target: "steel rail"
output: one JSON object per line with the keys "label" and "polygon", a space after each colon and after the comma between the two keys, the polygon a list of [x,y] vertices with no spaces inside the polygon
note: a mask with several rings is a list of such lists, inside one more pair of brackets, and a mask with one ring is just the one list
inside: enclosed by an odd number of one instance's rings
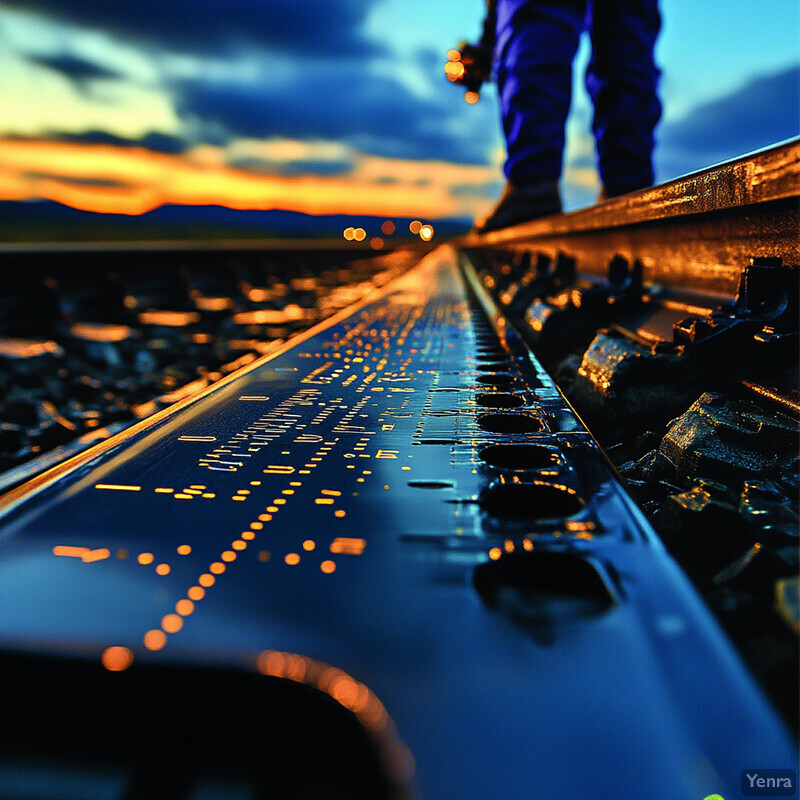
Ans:
{"label": "steel rail", "polygon": [[611,259],[617,255],[642,262],[644,281],[734,298],[740,275],[751,257],[780,257],[786,267],[800,265],[800,139],[796,139],[644,190],[603,202],[590,208],[526,223],[501,231],[463,237],[455,243],[468,250],[534,250],[554,257],[560,252],[575,259],[581,272],[603,276]]}
{"label": "steel rail", "polygon": [[[384,790],[354,793],[346,759],[339,758],[329,797],[538,798],[680,797],[734,792],[744,767],[791,761],[793,743],[695,593],[619,483],[590,434],[470,271],[450,248],[441,248],[362,306],[189,402],[77,459],[14,497],[0,520],[0,662],[9,678],[4,684],[3,754],[125,767],[131,778],[125,797],[186,797],[211,768],[229,780],[246,779],[257,797],[286,795],[298,774],[309,780],[315,757],[303,745],[303,724],[309,724],[322,753],[345,735],[324,709],[295,718],[305,699],[325,696],[356,716],[384,765]],[[268,742],[251,763],[237,744],[256,737]],[[110,720],[123,720],[112,735],[100,735]],[[298,682],[315,692],[292,699]],[[73,714],[90,722],[78,736]]]}

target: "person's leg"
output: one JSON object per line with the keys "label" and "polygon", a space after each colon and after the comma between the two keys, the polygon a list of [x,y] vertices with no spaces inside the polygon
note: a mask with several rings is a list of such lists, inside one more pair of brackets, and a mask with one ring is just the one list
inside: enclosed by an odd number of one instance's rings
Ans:
{"label": "person's leg", "polygon": [[585,21],[585,0],[497,0],[497,30],[494,60],[503,127],[507,144],[508,157],[504,167],[506,178],[514,185],[533,185],[544,182],[557,182],[561,175],[566,120],[571,98],[572,62]]}
{"label": "person's leg", "polygon": [[500,103],[501,116],[508,154],[503,170],[508,182],[500,203],[486,219],[476,221],[476,230],[483,232],[504,227],[561,211],[558,183],[561,175],[566,123],[571,97],[572,62],[585,21],[585,0],[497,0],[497,20],[494,65]]}
{"label": "person's leg", "polygon": [[651,185],[653,181],[652,154],[654,143],[653,131],[661,115],[661,107],[657,94],[659,71],[655,64],[653,52],[660,25],[657,0],[592,0],[589,11],[590,19],[589,28],[592,41],[592,56],[586,75],[586,85],[595,109],[593,127],[596,140],[600,176],[604,189],[604,196],[611,197]]}

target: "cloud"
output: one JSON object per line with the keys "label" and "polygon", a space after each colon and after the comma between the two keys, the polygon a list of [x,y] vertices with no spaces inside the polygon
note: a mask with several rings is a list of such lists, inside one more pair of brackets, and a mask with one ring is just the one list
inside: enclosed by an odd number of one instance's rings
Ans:
{"label": "cloud", "polygon": [[226,146],[220,153],[221,163],[233,168],[254,174],[267,175],[294,176],[312,175],[325,176],[343,175],[353,170],[358,159],[358,153],[343,143],[318,140],[276,139],[265,140],[251,139],[237,139]]}
{"label": "cloud", "polygon": [[673,123],[664,122],[658,132],[657,162],[659,175],[665,179],[699,169],[796,136],[800,133],[800,64],[769,76],[755,78],[731,94],[692,109],[686,116]]}
{"label": "cloud", "polygon": [[66,142],[73,142],[87,144],[106,144],[121,147],[141,147],[156,153],[176,154],[185,151],[188,146],[187,142],[178,137],[158,132],[151,132],[138,139],[129,139],[104,131],[93,130],[80,133],[52,132],[48,138]]}
{"label": "cloud", "polygon": [[[200,126],[216,132],[225,131],[229,137],[265,138],[279,136],[301,139],[345,140],[358,149],[378,156],[417,159],[444,159],[466,164],[486,164],[488,151],[495,143],[497,131],[492,104],[468,107],[460,92],[446,84],[444,78],[425,97],[414,93],[408,85],[390,76],[371,74],[364,64],[311,62],[302,64],[280,79],[247,81],[238,83],[197,80],[182,81],[175,89],[175,98],[179,113]],[[438,73],[430,77],[434,83],[441,78]]]}
{"label": "cloud", "polygon": [[[60,175],[55,178],[62,183],[79,187],[83,187],[101,189],[121,189],[132,188],[132,184],[128,182],[107,178],[88,178],[77,176],[68,176]],[[51,181],[55,179],[51,173],[43,172],[29,171],[21,174],[22,177],[33,183],[41,181]]]}
{"label": "cloud", "polygon": [[[148,83],[180,115],[181,135],[192,142],[224,146],[239,137],[264,139],[277,136],[309,140],[342,140],[362,151],[383,157],[456,161],[463,164],[486,164],[499,139],[496,105],[490,101],[471,108],[463,101],[463,93],[443,79],[442,56],[430,50],[399,55],[383,45],[380,49],[362,31],[369,0],[302,0],[293,3],[244,0],[228,3],[223,11],[207,2],[198,8],[197,0],[97,3],[86,0],[26,0],[24,10],[51,14],[51,29],[75,33],[60,50],[26,55],[28,60],[66,75],[84,96],[86,83],[102,77],[120,77],[114,97],[119,97],[122,85],[144,85],[113,59],[113,53],[97,51],[98,36],[86,36],[86,25],[102,30],[108,43],[121,42],[134,49],[158,71]],[[282,168],[293,172],[304,168],[299,164]]]}
{"label": "cloud", "polygon": [[231,50],[253,42],[275,50],[306,54],[347,55],[370,52],[374,48],[360,33],[371,4],[370,0],[294,0],[279,2],[260,0],[238,0],[222,3],[211,0],[51,0],[3,0],[6,6],[28,12],[38,12],[65,24],[90,27],[124,39],[157,44],[179,52],[208,53]]}
{"label": "cloud", "polygon": [[231,167],[254,174],[262,174],[288,176],[313,175],[324,176],[339,175],[349,172],[352,165],[346,162],[336,162],[308,160],[276,162],[253,158],[232,159],[228,162]]}
{"label": "cloud", "polygon": [[63,75],[73,82],[80,88],[85,89],[88,82],[96,80],[113,79],[122,78],[122,73],[81,57],[68,54],[52,55],[28,55],[26,59],[35,64],[46,67]]}

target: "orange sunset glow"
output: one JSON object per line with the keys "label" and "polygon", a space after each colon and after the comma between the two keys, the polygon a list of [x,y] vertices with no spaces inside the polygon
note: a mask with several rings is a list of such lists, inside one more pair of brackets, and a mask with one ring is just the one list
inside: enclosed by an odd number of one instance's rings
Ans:
{"label": "orange sunset glow", "polygon": [[284,176],[249,172],[227,165],[223,149],[206,146],[178,154],[157,153],[140,147],[74,143],[46,140],[24,140],[0,139],[0,200],[48,199],[85,211],[138,215],[167,204],[198,205],[219,205],[234,209],[283,209],[312,214],[381,214],[389,216],[453,216],[466,212],[475,199],[454,196],[453,187],[466,183],[477,185],[489,183],[496,177],[492,167],[459,165],[442,162],[413,162],[358,154],[350,172],[331,176]]}

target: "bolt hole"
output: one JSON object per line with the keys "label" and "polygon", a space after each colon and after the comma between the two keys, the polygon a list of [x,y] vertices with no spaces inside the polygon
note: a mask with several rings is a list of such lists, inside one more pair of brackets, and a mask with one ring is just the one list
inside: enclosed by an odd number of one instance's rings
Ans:
{"label": "bolt hole", "polygon": [[498,386],[503,385],[507,385],[513,382],[514,379],[512,375],[504,374],[500,374],[482,375],[477,377],[476,381],[479,383]]}
{"label": "bolt hole", "polygon": [[498,372],[509,369],[512,366],[507,362],[490,362],[492,363],[481,364],[476,367],[477,370],[483,372]]}
{"label": "bolt hole", "polygon": [[536,469],[556,466],[560,463],[557,453],[552,447],[533,444],[512,444],[508,445],[494,445],[483,448],[478,455],[490,466],[517,470]]}
{"label": "bolt hole", "polygon": [[543,430],[543,423],[537,418],[523,414],[491,413],[483,413],[477,419],[478,425],[485,430],[496,433],[531,433]]}
{"label": "bolt hole", "polygon": [[497,392],[498,393],[489,393],[481,394],[476,397],[476,403],[487,408],[512,408],[521,406],[525,404],[524,400],[520,397],[514,394]]}
{"label": "bolt hole", "polygon": [[473,573],[473,584],[486,605],[500,608],[513,616],[516,621],[530,623],[564,621],[577,618],[594,616],[614,606],[614,596],[595,567],[583,558],[570,553],[548,552],[514,552],[478,566]]}
{"label": "bolt hole", "polygon": [[479,503],[482,508],[494,516],[516,519],[536,520],[557,519],[573,516],[581,511],[585,504],[575,491],[565,486],[536,481],[532,483],[514,483],[496,482],[491,484],[481,492]]}

